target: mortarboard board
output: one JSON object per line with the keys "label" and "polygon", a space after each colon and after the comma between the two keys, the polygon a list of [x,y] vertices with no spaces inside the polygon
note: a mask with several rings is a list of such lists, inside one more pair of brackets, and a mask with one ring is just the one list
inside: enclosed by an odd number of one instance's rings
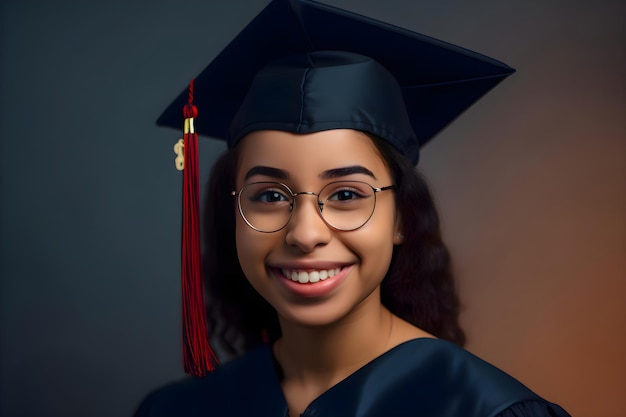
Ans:
{"label": "mortarboard board", "polygon": [[308,0],[274,0],[256,16],[192,82],[189,91],[182,92],[159,117],[157,124],[177,128],[185,123],[185,162],[183,236],[183,293],[186,372],[203,375],[214,360],[205,335],[204,304],[202,300],[199,234],[199,186],[197,163],[197,133],[225,140],[231,148],[242,137],[255,130],[269,129],[303,133],[339,128],[350,128],[369,132],[389,142],[415,163],[419,156],[419,148],[483,95],[514,71],[509,66],[485,56],[426,36],[330,6]]}

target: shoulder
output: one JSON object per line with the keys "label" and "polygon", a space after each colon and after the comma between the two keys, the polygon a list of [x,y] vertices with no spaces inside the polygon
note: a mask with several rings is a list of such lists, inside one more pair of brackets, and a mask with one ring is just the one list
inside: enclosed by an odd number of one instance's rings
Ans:
{"label": "shoulder", "polygon": [[242,392],[246,396],[254,396],[258,395],[267,396],[272,394],[266,390],[273,387],[266,382],[275,376],[270,348],[263,346],[225,364],[218,366],[216,370],[201,378],[193,377],[169,384],[154,391],[145,398],[136,412],[135,417],[213,416],[228,415],[233,413],[241,403]]}
{"label": "shoulder", "polygon": [[480,396],[486,392],[502,396],[519,396],[535,398],[535,394],[518,381],[503,371],[455,344],[439,339],[417,339],[398,346],[396,355],[418,366],[425,376],[440,384],[445,384],[447,387],[472,391]]}
{"label": "shoulder", "polygon": [[[552,405],[544,400],[510,375],[456,345],[442,340],[425,338],[412,340],[399,345],[376,360],[372,371],[382,378],[384,373],[397,375],[391,381],[395,387],[401,386],[402,395],[393,399],[391,407],[405,410],[418,404],[421,411],[426,411],[428,415],[462,416],[568,416],[558,406],[554,414],[522,413],[518,410],[528,410],[551,409]],[[507,414],[509,409],[518,413]],[[472,410],[473,415],[467,411]]]}

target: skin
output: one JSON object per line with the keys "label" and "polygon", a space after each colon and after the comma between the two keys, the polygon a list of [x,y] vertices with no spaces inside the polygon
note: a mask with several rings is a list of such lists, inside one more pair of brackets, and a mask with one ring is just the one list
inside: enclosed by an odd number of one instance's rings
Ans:
{"label": "skin", "polygon": [[[284,229],[273,233],[260,233],[250,228],[238,214],[236,226],[236,237],[238,256],[245,275],[256,290],[277,310],[283,336],[274,345],[274,353],[284,373],[282,386],[291,414],[298,415],[319,395],[379,355],[407,340],[432,336],[391,314],[380,302],[380,285],[389,267],[394,245],[402,244],[401,223],[396,211],[393,191],[378,192],[375,213],[363,227],[349,232],[335,230],[328,226],[318,213],[315,196],[304,195],[296,197],[296,205],[290,222]],[[375,187],[384,187],[393,183],[391,175],[382,157],[370,139],[362,133],[354,130],[332,130],[303,135],[277,131],[257,131],[246,136],[240,144],[237,178],[238,189],[247,183],[258,181],[276,181],[286,183],[294,192],[311,191],[317,193],[326,183],[337,180],[355,180],[367,182]],[[341,268],[341,272],[333,278],[314,284],[296,284],[284,278],[282,269],[305,271],[334,269]],[[322,176],[330,170],[353,166],[365,167],[372,175],[358,172],[331,179]],[[250,175],[258,165],[282,170],[286,178],[265,172]]]}

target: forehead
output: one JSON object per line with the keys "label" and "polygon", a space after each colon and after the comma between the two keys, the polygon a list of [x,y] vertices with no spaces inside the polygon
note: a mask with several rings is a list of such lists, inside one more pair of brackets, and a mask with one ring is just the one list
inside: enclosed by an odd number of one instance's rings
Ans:
{"label": "forehead", "polygon": [[389,182],[390,175],[384,160],[371,138],[359,131],[347,129],[336,129],[307,134],[297,134],[289,132],[264,130],[254,132],[244,137],[238,146],[238,155],[237,184],[242,185],[245,181],[246,175],[251,168],[258,166],[265,166],[279,169],[288,172],[290,180],[299,181],[319,178],[320,173],[337,168],[356,166],[363,166],[372,172],[378,181]]}

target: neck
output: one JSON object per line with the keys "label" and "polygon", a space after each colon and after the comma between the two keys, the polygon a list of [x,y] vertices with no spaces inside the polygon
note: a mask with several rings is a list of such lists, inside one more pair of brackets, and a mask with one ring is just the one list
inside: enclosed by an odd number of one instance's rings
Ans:
{"label": "neck", "polygon": [[344,319],[327,326],[310,327],[298,325],[281,320],[282,338],[274,345],[274,353],[283,370],[285,379],[298,379],[302,381],[314,381],[318,384],[331,386],[350,374],[387,350],[391,336],[393,319],[391,313],[380,304],[380,308],[367,311],[357,311]]}

